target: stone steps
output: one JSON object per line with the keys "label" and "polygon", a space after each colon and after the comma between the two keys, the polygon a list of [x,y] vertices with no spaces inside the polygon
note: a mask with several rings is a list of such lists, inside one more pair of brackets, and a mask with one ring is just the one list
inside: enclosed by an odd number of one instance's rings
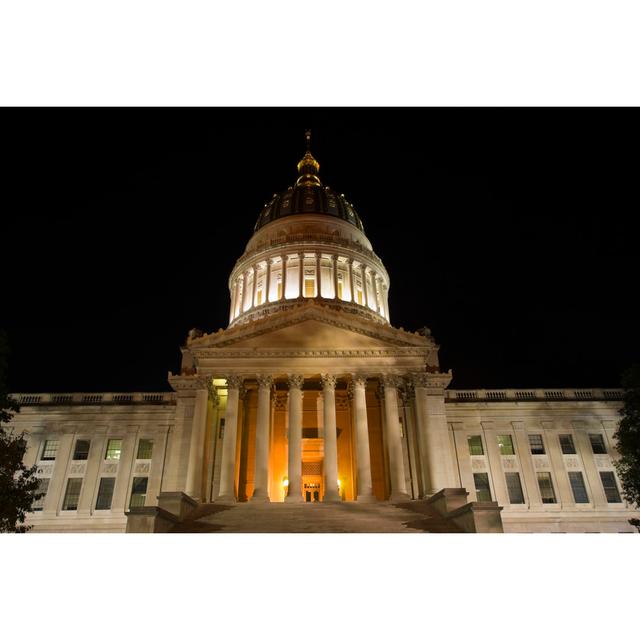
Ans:
{"label": "stone steps", "polygon": [[239,503],[232,505],[207,504],[199,506],[185,521],[175,525],[172,532],[207,533],[217,532],[236,533],[390,533],[451,532],[450,527],[434,512],[424,506],[420,500],[404,503],[368,503],[344,502],[336,504],[314,503]]}

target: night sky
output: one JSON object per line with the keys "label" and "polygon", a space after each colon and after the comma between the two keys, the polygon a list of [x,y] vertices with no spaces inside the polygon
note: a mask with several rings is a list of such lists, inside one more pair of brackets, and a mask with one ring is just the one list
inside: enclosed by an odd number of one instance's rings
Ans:
{"label": "night sky", "polygon": [[427,325],[440,345],[441,368],[454,370],[453,388],[618,386],[621,370],[640,359],[636,304],[638,285],[638,239],[635,222],[639,212],[640,122],[638,110],[568,109],[2,109],[2,122],[2,293],[0,323],[8,332],[12,350],[8,381],[13,392],[168,390],[167,372],[179,370],[179,348],[192,326],[211,332],[228,325],[228,276],[250,237],[259,212],[271,195],[292,185],[305,148],[304,129],[313,129],[312,151],[321,165],[320,178],[352,202],[391,278],[390,309],[393,326],[414,330]]}

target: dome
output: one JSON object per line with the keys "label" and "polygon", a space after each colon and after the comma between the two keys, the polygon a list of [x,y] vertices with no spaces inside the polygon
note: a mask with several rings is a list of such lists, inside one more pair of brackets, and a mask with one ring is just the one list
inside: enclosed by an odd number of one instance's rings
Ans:
{"label": "dome", "polygon": [[[360,218],[351,204],[345,199],[344,194],[339,194],[327,186],[323,186],[318,175],[320,166],[307,147],[305,155],[297,165],[299,176],[295,184],[280,194],[275,194],[260,214],[254,229],[256,231],[273,221],[284,217],[305,214],[322,214],[344,220],[352,224],[361,231],[365,231]],[[309,145],[310,135],[307,131],[307,145]]]}

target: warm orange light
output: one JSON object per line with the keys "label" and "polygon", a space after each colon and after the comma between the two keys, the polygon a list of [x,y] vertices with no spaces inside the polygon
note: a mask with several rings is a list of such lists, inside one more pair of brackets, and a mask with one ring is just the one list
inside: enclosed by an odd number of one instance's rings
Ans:
{"label": "warm orange light", "polygon": [[289,483],[288,478],[284,478],[283,481],[283,485],[284,487],[288,487]]}

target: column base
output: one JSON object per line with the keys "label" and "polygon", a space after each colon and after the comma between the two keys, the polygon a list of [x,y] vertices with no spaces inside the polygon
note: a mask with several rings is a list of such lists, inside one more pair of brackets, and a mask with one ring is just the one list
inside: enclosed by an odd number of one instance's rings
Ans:
{"label": "column base", "polygon": [[333,492],[326,491],[323,497],[323,502],[328,503],[335,503],[342,502],[341,498],[338,492],[337,491]]}
{"label": "column base", "polygon": [[287,495],[285,498],[285,502],[288,503],[300,503],[304,502],[303,498],[301,494],[297,494],[299,495]]}
{"label": "column base", "polygon": [[378,501],[374,494],[369,494],[367,495],[359,495],[356,497],[356,501],[362,503],[374,503]]}
{"label": "column base", "polygon": [[410,501],[411,497],[406,493],[399,492],[397,493],[392,493],[389,498],[389,501],[394,502],[403,502]]}
{"label": "column base", "polygon": [[270,498],[266,493],[262,491],[258,491],[257,493],[255,490],[250,500],[251,502],[260,503],[270,503]]}
{"label": "column base", "polygon": [[221,504],[234,504],[238,501],[234,495],[222,495],[220,496],[214,500],[214,503]]}

